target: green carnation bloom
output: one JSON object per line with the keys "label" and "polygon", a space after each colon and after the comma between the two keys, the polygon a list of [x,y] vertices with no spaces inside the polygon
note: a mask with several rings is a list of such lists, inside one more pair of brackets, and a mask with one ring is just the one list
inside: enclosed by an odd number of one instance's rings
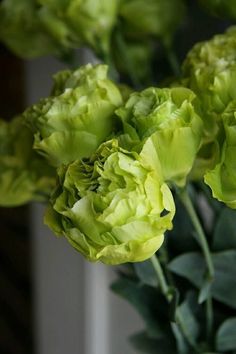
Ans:
{"label": "green carnation bloom", "polygon": [[71,24],[77,33],[81,34],[84,39],[84,42],[90,44],[93,49],[99,53],[99,49],[107,51],[109,47],[109,41],[111,32],[115,24],[116,19],[117,11],[118,0],[109,1],[105,0],[82,0],[78,1],[73,0],[68,8],[67,13],[68,19]]}
{"label": "green carnation bloom", "polygon": [[99,54],[107,52],[109,48],[110,38],[111,32],[115,24],[117,11],[117,4],[118,0],[106,1],[108,0],[68,0],[64,1],[56,0],[3,0],[0,4],[0,39],[12,50],[18,55],[23,57],[30,58],[48,54],[52,54],[60,56],[68,52],[72,48],[79,47],[83,45],[91,47]]}
{"label": "green carnation bloom", "polygon": [[121,118],[125,134],[120,137],[121,144],[127,148],[134,147],[139,150],[146,138],[150,136],[156,148],[156,152],[159,158],[165,181],[173,182],[182,187],[186,182],[186,178],[192,167],[198,150],[200,146],[202,134],[202,121],[195,111],[193,103],[196,97],[193,92],[185,88],[180,87],[168,89],[149,88],[139,93],[135,93],[131,95],[125,106],[117,110],[117,115]]}
{"label": "green carnation bloom", "polygon": [[236,19],[236,7],[235,0],[226,0],[228,1],[222,0],[200,0],[200,1],[205,8],[211,13],[217,16],[222,17],[227,17],[232,19]]}
{"label": "green carnation bloom", "polygon": [[140,38],[148,36],[154,36],[162,38],[169,41],[177,27],[181,23],[184,12],[184,6],[182,0],[151,0],[147,1],[143,0],[122,0],[120,4],[119,13],[126,35],[131,37],[140,39]]}
{"label": "green carnation bloom", "polygon": [[0,120],[0,205],[5,207],[16,206],[26,203],[32,200],[40,201],[44,201],[48,200],[52,189],[55,184],[55,171],[37,154],[32,150],[33,138],[32,134],[29,129],[22,124],[22,117],[18,117],[9,123]]}
{"label": "green carnation bloom", "polygon": [[[77,46],[84,44],[90,46],[98,53],[108,51],[111,32],[115,24],[117,12],[118,0],[106,1],[108,0],[68,0],[64,1],[56,0],[38,0],[44,10],[49,14],[57,16],[57,20],[66,24],[70,28],[74,35]],[[50,27],[50,21],[47,22],[48,26]]]}
{"label": "green carnation bloom", "polygon": [[[4,42],[13,52],[22,57],[30,58],[50,54],[59,55],[61,52],[61,47],[48,33],[42,23],[37,8],[37,3],[33,0],[3,0],[0,4],[0,40]],[[62,32],[63,28],[60,23],[60,31]]]}
{"label": "green carnation bloom", "polygon": [[122,104],[122,97],[118,88],[114,83],[107,78],[107,66],[103,65],[99,65],[93,66],[89,64],[73,72],[65,72],[55,77],[56,83],[54,86],[53,91],[56,96],[52,96],[42,100],[37,104],[27,109],[24,115],[26,122],[35,134],[34,148],[48,159],[53,166],[57,166],[63,163],[68,163],[76,159],[90,156],[105,139],[111,134],[115,127],[114,111]]}
{"label": "green carnation bloom", "polygon": [[41,30],[45,32],[50,40],[56,43],[58,50],[59,54],[63,54],[66,50],[68,53],[70,48],[79,47],[83,44],[79,36],[75,34],[73,30],[67,23],[63,17],[57,16],[61,12],[58,4],[58,7],[54,11],[46,6],[38,7],[37,10],[37,14],[40,24]]}
{"label": "green carnation bloom", "polygon": [[183,66],[184,84],[195,92],[201,101],[204,114],[203,118],[205,123],[206,134],[212,136],[217,134],[219,128],[217,124],[217,121],[221,120],[221,115],[231,100],[236,98],[236,89],[235,85],[236,75],[236,27],[232,27],[223,34],[217,35],[208,41],[196,44],[188,54]]}
{"label": "green carnation bloom", "polygon": [[209,185],[212,190],[213,196],[226,204],[230,207],[236,209],[236,158],[235,160],[236,152],[236,101],[234,101],[229,104],[223,115],[223,119],[225,134],[225,140],[222,149],[220,159],[214,168],[206,173],[205,178],[205,182]]}
{"label": "green carnation bloom", "polygon": [[223,130],[222,123],[222,114],[230,102],[236,98],[236,88],[235,84],[236,78],[236,27],[232,27],[223,34],[217,35],[207,41],[195,45],[188,55],[183,65],[183,84],[193,90],[198,96],[202,112],[201,116],[204,123],[204,133],[202,147],[197,157],[197,162],[193,174],[195,179],[202,177],[207,170],[213,168],[219,156],[219,143],[222,139]]}
{"label": "green carnation bloom", "polygon": [[59,178],[59,183],[56,190],[52,196],[51,205],[46,213],[45,222],[57,235],[64,235],[75,249],[82,253],[89,261],[100,261],[107,264],[118,264],[126,262],[135,262],[142,261],[152,256],[161,245],[163,241],[163,233],[172,227],[172,221],[175,210],[174,202],[169,188],[163,181],[151,142],[145,147],[146,151],[140,155],[119,148],[116,140],[105,142],[90,159],[78,160],[67,166],[63,166],[58,170]]}
{"label": "green carnation bloom", "polygon": [[119,72],[129,76],[136,87],[139,87],[150,81],[152,73],[151,67],[152,67],[157,46],[157,39],[161,40],[167,48],[172,42],[173,35],[183,18],[185,12],[185,8],[182,0],[151,0],[147,1],[141,0],[121,0],[119,6],[117,23],[112,34],[111,51],[112,55]]}

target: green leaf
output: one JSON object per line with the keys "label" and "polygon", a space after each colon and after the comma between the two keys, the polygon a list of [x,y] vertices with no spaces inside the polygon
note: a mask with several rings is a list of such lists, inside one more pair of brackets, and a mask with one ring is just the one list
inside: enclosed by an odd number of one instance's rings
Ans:
{"label": "green leaf", "polygon": [[173,332],[175,337],[178,350],[178,353],[183,354],[188,354],[189,352],[189,347],[184,337],[177,324],[176,323],[172,323],[172,330]]}
{"label": "green leaf", "polygon": [[217,333],[216,338],[216,347],[220,352],[223,351],[235,350],[236,348],[236,317],[234,317],[226,320],[220,327]]}
{"label": "green leaf", "polygon": [[[213,262],[215,270],[215,277],[212,286],[211,295],[217,300],[235,309],[236,309],[236,280],[235,273],[236,255],[236,251],[231,250],[212,254]],[[205,262],[203,256],[199,253],[191,252],[193,253],[187,253],[175,258],[168,266],[171,271],[187,279],[198,288],[201,289],[204,285],[205,280],[206,268]]]}
{"label": "green leaf", "polygon": [[215,299],[219,300],[227,305],[236,309],[236,279],[235,275],[236,267],[236,251],[226,251],[213,255],[213,261],[215,268],[215,280],[212,287],[212,294]]}
{"label": "green leaf", "polygon": [[184,302],[177,308],[176,315],[177,322],[179,322],[179,327],[180,327],[185,338],[191,346],[196,347],[197,345],[197,336],[198,338],[200,328],[198,323],[191,308],[192,303],[190,293],[189,294]]}
{"label": "green leaf", "polygon": [[175,258],[169,263],[168,268],[173,272],[185,278],[186,278],[192,283],[199,288],[203,282],[204,275],[206,268],[206,267],[203,256],[199,253],[195,252],[189,252],[191,253],[186,253]]}
{"label": "green leaf", "polygon": [[172,354],[177,351],[176,350],[173,341],[168,337],[162,337],[158,339],[156,339],[150,338],[146,332],[141,332],[137,334],[136,334],[129,338],[133,346],[137,351],[141,353],[152,354]]}
{"label": "green leaf", "polygon": [[149,260],[146,261],[134,263],[134,268],[137,275],[140,280],[143,284],[149,285],[155,287],[159,286],[158,285],[157,277],[153,267]]}
{"label": "green leaf", "polygon": [[215,229],[213,243],[213,249],[216,251],[220,251],[228,249],[236,249],[236,211],[228,208],[224,208],[221,213]]}
{"label": "green leaf", "polygon": [[170,319],[170,321],[175,321],[175,316],[177,307],[179,303],[179,292],[177,288],[170,288],[169,291],[172,297],[169,307]]}
{"label": "green leaf", "polygon": [[129,301],[137,310],[144,320],[146,324],[148,333],[150,337],[155,338],[159,337],[165,333],[170,333],[170,327],[168,315],[168,305],[165,301],[163,297],[159,295],[157,291],[152,287],[145,285],[141,285],[134,281],[127,279],[122,278],[118,280],[112,284],[111,289],[120,296]]}
{"label": "green leaf", "polygon": [[198,299],[199,304],[201,304],[206,301],[206,299],[210,296],[211,292],[212,284],[208,279],[206,279],[200,291]]}

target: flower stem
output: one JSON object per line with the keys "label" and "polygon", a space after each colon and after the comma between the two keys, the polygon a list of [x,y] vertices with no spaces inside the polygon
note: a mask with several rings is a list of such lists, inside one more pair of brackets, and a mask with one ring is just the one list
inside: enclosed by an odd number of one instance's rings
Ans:
{"label": "flower stem", "polygon": [[203,252],[206,262],[208,270],[209,281],[213,281],[214,277],[214,268],[211,255],[207,241],[207,240],[200,222],[192,203],[192,202],[185,188],[184,190],[180,191],[179,195],[181,200],[185,207],[189,215],[195,229],[197,233],[199,242]]}
{"label": "flower stem", "polygon": [[165,276],[159,261],[155,254],[150,259],[152,263],[154,269],[157,275],[162,294],[166,297],[167,301],[170,302],[172,296],[169,295],[171,295],[169,292],[169,287],[165,278]]}
{"label": "flower stem", "polygon": [[171,48],[167,48],[166,50],[167,58],[169,62],[171,68],[175,76],[178,77],[180,76],[180,70],[178,60],[176,55]]}
{"label": "flower stem", "polygon": [[[179,195],[181,200],[185,207],[188,213],[197,233],[199,242],[203,252],[206,262],[208,270],[208,282],[212,282],[214,278],[214,267],[211,255],[205,234],[202,227],[191,200],[188,194],[186,188],[185,190],[180,191]],[[206,300],[206,309],[207,331],[207,338],[209,342],[212,334],[213,326],[213,312],[212,299],[209,295]]]}
{"label": "flower stem", "polygon": [[213,309],[212,298],[210,297],[208,297],[206,301],[206,308],[207,326],[207,337],[208,343],[210,343],[212,338],[213,320]]}
{"label": "flower stem", "polygon": [[121,58],[124,60],[127,70],[128,74],[129,72],[129,77],[133,84],[134,88],[139,89],[141,86],[141,84],[138,78],[132,63],[129,56],[128,51],[127,45],[124,39],[121,34],[121,30],[120,32],[117,32],[115,39],[116,40],[116,44],[119,49],[121,54]]}
{"label": "flower stem", "polygon": [[181,71],[179,62],[176,54],[171,44],[171,41],[167,40],[168,39],[163,39],[163,44],[165,49],[166,55],[166,57],[169,63],[171,69],[173,73],[176,77],[180,77]]}
{"label": "flower stem", "polygon": [[[165,297],[168,303],[172,303],[171,302],[173,298],[173,294],[170,292],[170,288],[165,278],[165,276],[160,263],[156,255],[153,255],[150,259],[151,262],[156,273],[157,277],[160,287],[162,293]],[[184,337],[192,348],[197,352],[198,352],[196,346],[194,342],[189,336],[185,329],[184,323],[180,311],[178,311],[178,307],[175,314],[176,323],[172,322],[171,326],[175,334],[175,325],[177,326],[180,332]]]}

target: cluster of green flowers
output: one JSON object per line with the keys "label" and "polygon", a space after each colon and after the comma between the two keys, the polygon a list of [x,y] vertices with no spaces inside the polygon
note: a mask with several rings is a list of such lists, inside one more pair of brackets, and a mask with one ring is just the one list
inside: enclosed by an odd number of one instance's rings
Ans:
{"label": "cluster of green flowers", "polygon": [[[62,107],[64,93],[57,96],[56,101],[60,99],[60,109],[65,114],[67,125],[63,125],[63,116],[59,114],[48,104],[46,114],[36,113],[39,109],[31,108],[25,112],[26,120],[37,128],[35,148],[47,155],[48,161],[55,165],[55,145],[59,146],[57,157],[59,183],[51,198],[51,204],[47,212],[45,220],[55,233],[67,237],[70,243],[90,260],[98,260],[110,264],[114,264],[132,261],[141,261],[150,257],[162,245],[164,232],[172,227],[172,221],[175,211],[174,201],[169,186],[175,184],[183,187],[200,145],[203,125],[194,108],[195,94],[187,88],[159,89],[151,88],[139,93],[132,93],[125,104],[116,99],[118,88],[109,91],[110,97],[105,106],[110,106],[106,120],[110,120],[114,127],[104,135],[103,123],[104,117],[103,101],[106,96],[105,85],[98,73],[103,72],[104,66],[98,65],[93,67],[89,65],[70,75],[66,82],[76,82],[72,79],[84,75],[85,80],[78,81],[76,101],[78,109],[73,101],[73,109],[69,104],[72,93],[66,89],[67,112]],[[50,133],[53,149],[44,148],[45,144],[37,144],[41,122],[45,130],[45,116],[52,129]],[[87,131],[93,128],[93,134],[106,141],[97,148],[92,144],[90,149],[85,145],[89,141],[81,139],[81,126]],[[58,133],[58,128],[62,127],[65,138],[60,135],[61,146],[69,146],[72,150],[66,157],[53,136]],[[91,87],[97,87],[100,94],[90,97],[87,88],[87,78],[94,73]],[[73,136],[78,132],[80,139],[70,144],[65,134],[69,131],[71,125]],[[50,123],[51,110],[55,113],[52,117],[53,121]],[[45,111],[41,106],[38,111]],[[165,150],[169,147],[167,157]]]}
{"label": "cluster of green flowers", "polygon": [[0,37],[17,55],[30,58],[51,53],[55,55],[59,55],[68,51],[68,49],[87,45],[97,50],[99,46],[107,48],[109,37],[116,17],[118,1],[96,0],[89,0],[85,1],[75,0],[68,0],[64,1],[58,0],[25,0],[21,1],[15,0],[3,0],[0,5]]}
{"label": "cluster of green flowers", "polygon": [[204,177],[205,182],[209,185],[212,190],[214,197],[231,207],[236,208],[236,182],[235,177],[236,165],[233,151],[236,141],[233,135],[235,128],[235,109],[236,91],[235,87],[236,73],[236,27],[232,27],[223,34],[214,36],[211,40],[201,43],[196,44],[189,53],[183,65],[183,84],[193,90],[198,97],[200,114],[204,123],[204,134],[202,140],[202,146],[197,157],[195,169],[193,171],[193,175],[197,179]]}
{"label": "cluster of green flowers", "polygon": [[133,68],[140,68],[136,72],[137,76],[144,77],[148,72],[156,40],[161,39],[166,43],[170,42],[185,13],[185,9],[182,0],[111,0],[33,0],[3,0],[0,4],[0,39],[14,52],[21,57],[30,58],[50,54],[66,58],[70,54],[72,49],[84,46],[91,48],[101,59],[113,58],[120,72],[126,72],[127,58]]}
{"label": "cluster of green flowers", "polygon": [[[56,234],[65,236],[73,246],[91,260],[100,260],[105,263],[114,264],[132,261],[141,261],[150,257],[162,245],[164,232],[172,227],[172,222],[175,212],[175,206],[170,187],[175,184],[182,187],[185,183],[200,145],[203,124],[194,107],[196,95],[190,90],[182,87],[170,89],[149,88],[139,93],[134,91],[126,102],[121,93],[122,89],[107,78],[107,66],[89,64],[75,71],[63,71],[55,76],[55,82],[51,96],[42,100],[25,111],[21,118],[29,132],[35,155],[39,156],[53,168],[57,168],[58,182],[51,199],[45,220]],[[166,146],[170,148],[166,156]]]}
{"label": "cluster of green flowers", "polygon": [[[172,193],[173,187],[184,188],[188,180],[204,179],[211,188],[214,196],[232,208],[236,208],[236,163],[234,158],[236,150],[236,92],[234,86],[236,71],[236,29],[232,28],[223,35],[219,35],[207,42],[196,45],[189,53],[183,65],[183,78],[179,87],[161,88],[150,87],[140,92],[132,92],[127,99],[127,91],[107,78],[107,66],[89,64],[74,71],[64,71],[57,74],[51,96],[30,107],[18,118],[8,125],[1,123],[0,128],[1,141],[0,150],[1,168],[0,172],[2,195],[10,195],[9,200],[0,201],[2,205],[10,205],[14,199],[18,204],[47,195],[55,180],[53,174],[57,172],[57,184],[51,196],[45,219],[46,224],[58,235],[64,235],[72,245],[91,261],[99,260],[108,264],[141,261],[151,257],[162,244],[165,231],[171,229],[176,207]],[[18,124],[22,126],[21,134],[17,136]]]}
{"label": "cluster of green flowers", "polygon": [[[185,8],[183,0],[120,0],[118,9],[116,26],[113,32],[111,49],[113,58],[117,68],[120,73],[127,74],[127,66],[130,73],[133,72],[133,81],[137,80],[146,82],[148,77],[150,77],[150,69],[152,61],[156,54],[156,50],[158,39],[167,47],[171,44],[175,32],[182,22],[185,14]],[[120,60],[122,56],[124,59]]]}

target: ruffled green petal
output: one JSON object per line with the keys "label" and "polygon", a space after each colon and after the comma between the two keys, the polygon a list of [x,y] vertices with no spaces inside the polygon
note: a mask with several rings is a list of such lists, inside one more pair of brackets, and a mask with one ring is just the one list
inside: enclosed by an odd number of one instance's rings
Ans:
{"label": "ruffled green petal", "polygon": [[169,89],[148,88],[140,93],[132,93],[125,106],[118,109],[116,113],[120,118],[123,125],[124,134],[119,139],[120,143],[138,151],[142,150],[141,155],[148,155],[145,151],[145,146],[148,146],[152,153],[151,157],[146,157],[147,161],[154,158],[156,168],[162,175],[164,180],[176,184],[181,187],[185,185],[187,176],[188,176],[194,164],[197,153],[201,146],[203,129],[203,124],[195,109],[195,102],[196,96],[191,90],[181,87]]}
{"label": "ruffled green petal", "polygon": [[128,262],[142,261],[152,256],[161,245],[165,231],[172,228],[172,222],[175,212],[175,207],[171,191],[165,183],[155,163],[155,155],[151,158],[145,159],[153,154],[152,144],[148,155],[149,144],[145,145],[145,151],[140,155],[134,152],[129,152],[119,147],[117,140],[112,140],[105,143],[88,159],[77,160],[67,166],[63,166],[58,170],[59,178],[59,183],[52,196],[50,206],[45,217],[46,224],[55,232],[65,236],[75,249],[82,253],[86,258],[92,261],[99,260],[108,264],[117,264]]}
{"label": "ruffled green petal", "polygon": [[107,78],[107,71],[108,69],[106,65],[94,65],[88,64],[73,72],[65,71],[58,74],[54,77],[55,83],[53,89],[53,95],[40,101],[39,103],[31,107],[25,111],[24,115],[26,123],[35,135],[34,148],[44,156],[52,166],[59,166],[64,163],[69,163],[79,158],[88,157],[97,149],[99,145],[109,137],[116,130],[116,119],[114,115],[115,110],[122,104],[122,96],[117,86]]}
{"label": "ruffled green petal", "polygon": [[6,207],[22,205],[33,200],[40,201],[48,201],[51,190],[55,184],[55,171],[46,162],[46,161],[33,151],[33,137],[31,132],[23,123],[22,117],[21,116],[14,119],[9,123],[0,120],[0,205]]}

